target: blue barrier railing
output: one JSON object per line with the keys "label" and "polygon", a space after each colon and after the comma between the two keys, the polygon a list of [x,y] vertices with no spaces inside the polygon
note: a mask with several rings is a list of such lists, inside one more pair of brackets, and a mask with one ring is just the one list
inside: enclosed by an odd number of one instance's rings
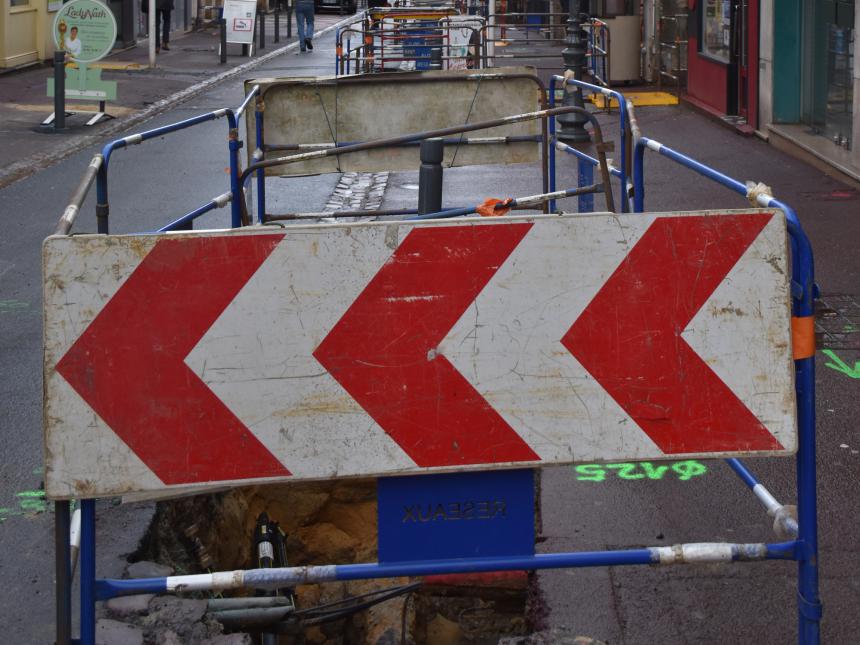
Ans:
{"label": "blue barrier railing", "polygon": [[[266,569],[135,580],[96,579],[95,552],[95,499],[81,501],[81,643],[88,645],[95,643],[95,601],[127,594],[285,586],[289,584],[385,577],[510,570],[625,565],[645,565],[736,560],[794,559],[798,564],[798,640],[805,645],[818,644],[821,607],[818,590],[817,502],[816,497],[814,356],[796,356],[795,365],[798,426],[798,449],[796,458],[798,515],[796,519],[772,496],[739,459],[726,459],[729,466],[758,498],[783,531],[795,539],[775,543],[682,545],[596,552],[578,552],[492,558],[396,563],[371,563]],[[639,135],[625,99],[619,93],[581,83],[620,100],[622,165],[609,171],[622,182],[622,210],[626,210],[632,193],[633,212],[644,212],[644,156],[646,149],[657,153],[751,200],[760,206],[784,211],[791,243],[793,317],[806,319],[814,315],[814,266],[811,246],[793,209],[777,199],[654,140]],[[99,232],[107,233],[107,163],[114,150],[226,116],[230,124],[231,190],[164,226],[160,231],[181,230],[199,216],[230,202],[233,206],[232,225],[241,226],[238,120],[258,91],[255,87],[237,110],[219,110],[115,141],[103,148],[104,161],[97,168],[98,203],[104,206],[99,222]],[[552,151],[561,150],[574,154],[588,171],[598,164],[598,160],[555,139],[555,122],[551,116]],[[478,207],[464,207],[421,216],[414,219],[454,217],[474,213]],[[578,189],[555,191],[555,160],[552,156],[551,192],[541,197],[548,198],[577,194]],[[628,157],[626,138],[633,133],[632,185],[627,175]],[[262,150],[264,137],[260,126],[255,143]],[[260,183],[262,168],[255,174]],[[257,202],[262,215],[264,202]],[[555,88],[551,83],[551,104]]]}
{"label": "blue barrier railing", "polygon": [[[818,569],[818,531],[817,520],[815,418],[815,370],[813,349],[812,355],[795,356],[795,383],[797,402],[798,434],[798,449],[796,457],[797,499],[797,534],[795,559],[798,563],[798,641],[805,645],[816,645],[819,641],[822,607],[819,596]],[[792,280],[791,286],[793,319],[808,319],[814,316],[814,301],[816,290],[814,279],[814,263],[811,245],[793,208],[779,200],[673,149],[647,137],[638,137],[634,145],[633,173],[634,177],[634,212],[644,212],[644,152],[651,150],[735,192],[761,207],[782,210],[785,214],[791,244]],[[758,482],[739,460],[729,460],[729,464],[747,485],[754,489]]]}
{"label": "blue barrier railing", "polygon": [[[630,135],[628,124],[628,105],[626,97],[619,92],[597,85],[559,75],[555,75],[551,77],[548,91],[550,108],[554,107],[556,102],[556,85],[561,82],[561,89],[566,91],[566,86],[570,85],[600,93],[610,99],[615,98],[619,103],[620,152],[621,160],[620,166],[610,170],[612,174],[620,178],[621,212],[630,212],[628,203],[630,188],[628,177],[628,142]],[[596,158],[569,146],[558,148],[557,144],[564,143],[558,140],[556,118],[551,118],[549,124],[549,158],[550,192],[556,191],[556,150],[560,149],[576,156],[582,162],[597,166],[599,162]],[[556,207],[555,202],[550,202],[550,211],[555,213]]]}
{"label": "blue barrier railing", "polygon": [[[239,152],[243,143],[239,140],[238,121],[252,100],[259,92],[259,86],[254,86],[237,109],[222,108],[175,123],[152,129],[109,142],[102,149],[103,160],[96,178],[96,188],[97,202],[96,209],[98,232],[106,235],[109,231],[109,221],[108,170],[112,154],[117,150],[141,143],[148,140],[190,128],[194,126],[227,116],[228,122],[228,140],[230,171],[231,226],[236,227],[241,226],[241,214],[239,202],[231,197],[239,194],[239,175],[240,171]],[[225,205],[219,197],[192,211],[159,230],[175,230],[190,223],[197,217],[217,207]]]}

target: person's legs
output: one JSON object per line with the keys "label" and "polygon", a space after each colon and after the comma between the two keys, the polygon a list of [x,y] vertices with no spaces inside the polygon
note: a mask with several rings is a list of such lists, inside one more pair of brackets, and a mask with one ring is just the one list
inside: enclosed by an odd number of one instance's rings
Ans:
{"label": "person's legs", "polygon": [[[156,8],[155,19],[155,35],[154,33],[156,48],[156,52],[160,52],[161,46],[161,31],[162,10]],[[152,37],[152,34],[149,35]]]}
{"label": "person's legs", "polygon": [[[311,2],[307,7],[307,17],[306,17],[308,24],[305,35],[310,42],[314,36],[314,6]],[[312,49],[312,45],[308,42],[308,46]]]}
{"label": "person's legs", "polygon": [[298,40],[300,45],[300,49],[302,52],[306,51],[306,43],[305,29],[306,15],[304,11],[304,4],[297,4],[295,7],[295,13],[298,36]]}
{"label": "person's legs", "polygon": [[162,36],[163,47],[165,50],[169,50],[169,45],[168,47],[171,22],[171,11],[169,10],[162,11],[163,27],[163,38]]}
{"label": "person's legs", "polygon": [[307,49],[313,49],[312,43],[314,24],[314,5],[310,2],[300,2],[296,4],[296,13],[300,48],[303,52]]}

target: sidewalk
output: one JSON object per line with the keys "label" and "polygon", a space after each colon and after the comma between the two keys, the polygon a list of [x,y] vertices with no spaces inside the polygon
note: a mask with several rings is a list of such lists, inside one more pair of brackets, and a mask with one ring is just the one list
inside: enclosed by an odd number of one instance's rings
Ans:
{"label": "sidewalk", "polygon": [[[266,49],[255,51],[253,58],[241,55],[241,45],[229,44],[227,64],[222,65],[218,56],[219,30],[214,27],[192,32],[174,34],[170,51],[162,51],[157,57],[157,68],[148,69],[148,40],[141,40],[136,47],[111,54],[95,66],[102,66],[102,79],[118,81],[117,101],[107,103],[107,112],[115,118],[87,128],[85,124],[92,114],[79,114],[66,117],[66,129],[61,134],[40,125],[53,111],[53,99],[47,96],[47,81],[54,71],[50,65],[29,68],[0,75],[0,129],[5,146],[0,147],[0,187],[8,185],[54,163],[81,148],[113,135],[130,126],[143,122],[179,101],[187,99],[204,89],[222,80],[224,75],[239,74],[271,58],[274,52],[284,53],[297,47],[297,29],[293,20],[292,38],[287,39],[287,15],[280,15],[280,43],[274,43],[274,14],[266,16]],[[315,21],[317,34],[353,17],[334,14],[318,14]],[[97,111],[97,103],[82,101],[67,101],[67,110]]]}

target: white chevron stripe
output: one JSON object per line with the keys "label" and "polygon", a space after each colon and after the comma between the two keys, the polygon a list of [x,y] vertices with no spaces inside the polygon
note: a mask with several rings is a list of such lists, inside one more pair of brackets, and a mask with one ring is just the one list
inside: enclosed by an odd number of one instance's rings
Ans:
{"label": "white chevron stripe", "polygon": [[596,460],[658,456],[662,453],[559,341],[655,218],[649,215],[638,217],[587,216],[555,221],[551,224],[536,224],[443,341],[441,350],[488,401],[545,461]]}
{"label": "white chevron stripe", "polygon": [[397,246],[398,227],[392,226],[387,237],[376,228],[356,227],[288,229],[288,234],[187,357],[186,363],[296,477],[320,478],[413,468],[414,463],[311,355]]}
{"label": "white chevron stripe", "polygon": [[785,227],[776,216],[770,221],[696,315],[682,334],[683,338],[708,364],[720,378],[756,416],[789,452],[796,448],[793,368],[791,361],[791,343],[787,326],[774,326],[775,312],[791,310],[787,291],[762,292],[760,285],[785,284],[788,252],[774,253],[786,246]]}

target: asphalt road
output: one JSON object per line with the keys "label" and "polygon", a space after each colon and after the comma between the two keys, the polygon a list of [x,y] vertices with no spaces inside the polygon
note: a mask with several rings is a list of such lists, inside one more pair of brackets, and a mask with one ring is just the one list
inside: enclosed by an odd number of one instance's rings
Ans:
{"label": "asphalt road", "polygon": [[[0,578],[5,582],[0,602],[0,618],[6,643],[51,643],[53,623],[51,515],[37,502],[41,478],[41,403],[40,244],[50,232],[95,149],[88,149],[0,191],[3,232],[0,236],[0,435],[4,448],[0,484]],[[794,640],[796,610],[794,565],[773,562],[713,567],[627,567],[540,573],[550,623],[614,643],[785,643]],[[625,480],[610,472],[600,481],[589,481],[571,467],[546,468],[543,479],[543,551],[598,549],[699,541],[772,541],[768,520],[752,496],[722,462],[702,462],[706,471],[671,471],[659,480]],[[824,294],[857,294],[860,277],[860,203],[857,192],[758,140],[744,138],[684,108],[649,108],[638,111],[644,133],[742,179],[755,178],[772,186],[775,194],[796,208],[817,253],[817,277]],[[860,383],[818,361],[818,447],[821,566],[825,643],[855,643],[860,629],[860,583],[854,511],[859,503],[860,439],[855,420],[860,410]],[[226,121],[221,120],[117,153],[111,162],[112,232],[150,231],[227,189]],[[654,211],[746,207],[744,200],[652,155],[647,162],[648,181],[647,208]],[[105,503],[100,524],[99,574],[114,574],[123,554],[132,548],[149,511],[145,506],[120,511]],[[478,196],[469,177],[450,173],[446,201],[471,204],[489,195],[504,196],[538,176],[529,170],[495,168],[474,171],[482,190]],[[241,102],[241,84],[232,80],[170,110],[146,125],[167,123]],[[309,75],[331,72],[334,39],[321,38],[313,55],[283,57],[260,69],[258,75]],[[780,501],[791,501],[794,483],[792,459],[763,459],[749,463]],[[299,188],[307,210],[316,210],[328,197],[332,182],[310,179]],[[79,232],[96,230],[92,196],[75,227]],[[223,210],[207,215],[201,226],[226,227],[229,214]],[[393,177],[390,190],[405,200],[409,174]],[[860,358],[856,347],[838,353],[850,366]],[[564,166],[558,186],[573,185],[572,168]],[[614,117],[606,117],[608,132],[614,132]]]}

